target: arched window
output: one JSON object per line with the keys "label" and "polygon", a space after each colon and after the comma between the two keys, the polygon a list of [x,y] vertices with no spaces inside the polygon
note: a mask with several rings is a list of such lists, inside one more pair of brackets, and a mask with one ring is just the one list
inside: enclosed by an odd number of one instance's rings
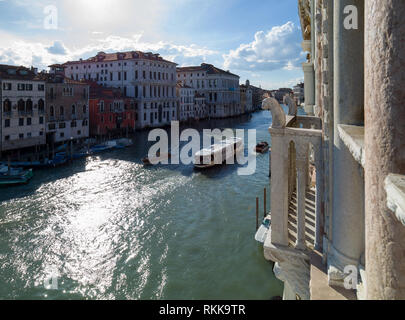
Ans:
{"label": "arched window", "polygon": [[21,99],[18,101],[18,111],[20,112],[24,112],[25,110],[25,101]]}
{"label": "arched window", "polygon": [[11,104],[10,100],[6,99],[3,103],[3,111],[6,112],[11,112]]}
{"label": "arched window", "polygon": [[85,105],[83,105],[83,114],[86,114],[87,112],[87,106]]}
{"label": "arched window", "polygon": [[64,114],[64,107],[62,106],[60,106],[60,115],[63,116]]}
{"label": "arched window", "polygon": [[33,103],[31,99],[28,99],[26,102],[26,111],[28,112],[32,112],[33,110]]}
{"label": "arched window", "polygon": [[72,115],[75,115],[76,113],[76,109],[75,105],[72,105]]}
{"label": "arched window", "polygon": [[55,113],[54,110],[54,106],[50,106],[50,116],[53,117],[54,117]]}
{"label": "arched window", "polygon": [[44,106],[45,108],[44,100],[40,99],[38,102],[38,108],[39,112],[44,112]]}

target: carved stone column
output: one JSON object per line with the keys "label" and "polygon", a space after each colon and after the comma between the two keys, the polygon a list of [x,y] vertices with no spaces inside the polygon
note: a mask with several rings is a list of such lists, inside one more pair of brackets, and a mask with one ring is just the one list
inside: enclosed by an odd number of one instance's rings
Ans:
{"label": "carved stone column", "polygon": [[303,142],[297,145],[297,157],[296,161],[297,173],[297,230],[296,249],[306,249],[305,234],[305,203],[307,186],[308,156],[308,144]]}
{"label": "carved stone column", "polygon": [[[344,267],[351,265],[358,266],[361,256],[364,252],[365,243],[364,238],[364,202],[360,199],[364,199],[364,180],[362,176],[362,166],[356,162],[351,153],[339,136],[338,124],[362,125],[364,121],[364,8],[364,0],[341,0],[334,2],[334,134],[333,157],[333,193],[332,206],[333,210],[332,219],[332,245],[328,254],[328,268],[329,284],[343,286],[344,276]],[[343,10],[349,5],[357,7],[358,29],[346,29],[345,24],[346,15]]]}
{"label": "carved stone column", "polygon": [[323,205],[323,193],[324,189],[323,182],[324,181],[323,172],[322,150],[321,146],[315,146],[315,157],[316,179],[316,194],[315,196],[316,200],[315,217],[316,215],[315,249],[322,253],[323,240],[324,218],[324,213],[322,209]]}
{"label": "carved stone column", "polygon": [[315,74],[314,67],[313,63],[303,63],[302,66],[303,66],[304,76],[304,82],[305,104],[305,110],[308,115],[314,115],[315,95]]}
{"label": "carved stone column", "polygon": [[269,128],[272,139],[271,168],[271,208],[272,222],[271,243],[288,246],[288,170],[289,166],[288,155],[288,142],[285,141],[284,134],[284,129]]}
{"label": "carved stone column", "polygon": [[394,213],[387,208],[387,196],[384,186],[384,181],[389,173],[398,174],[405,174],[405,79],[404,75],[405,63],[405,0],[366,0],[365,53],[365,113],[366,117],[365,126],[365,149],[366,155],[365,176],[366,230],[366,283],[367,299],[405,299],[405,228],[396,217]]}

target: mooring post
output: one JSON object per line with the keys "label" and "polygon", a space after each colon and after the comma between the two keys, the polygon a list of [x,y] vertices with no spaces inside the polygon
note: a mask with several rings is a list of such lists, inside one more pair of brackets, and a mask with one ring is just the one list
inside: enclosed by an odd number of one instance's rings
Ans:
{"label": "mooring post", "polygon": [[266,204],[267,200],[267,190],[268,189],[264,188],[264,218],[266,218],[267,214],[266,209],[267,211],[267,202]]}
{"label": "mooring post", "polygon": [[256,232],[259,228],[259,199],[257,196],[256,201]]}

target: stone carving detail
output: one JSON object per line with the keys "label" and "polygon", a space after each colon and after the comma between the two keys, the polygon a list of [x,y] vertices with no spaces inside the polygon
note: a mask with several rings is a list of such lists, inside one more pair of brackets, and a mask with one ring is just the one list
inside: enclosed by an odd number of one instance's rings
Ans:
{"label": "stone carving detail", "polygon": [[262,109],[266,110],[270,110],[272,114],[272,118],[273,122],[272,124],[272,128],[285,128],[286,124],[286,116],[283,109],[282,108],[276,99],[271,97],[267,97],[269,98],[264,99],[262,105]]}
{"label": "stone carving detail", "polygon": [[310,265],[308,260],[299,257],[295,257],[291,255],[286,261],[280,262],[275,263],[274,270],[273,270],[276,277],[283,282],[287,282],[294,292],[299,295],[302,300],[310,300],[310,291],[309,287],[310,281]]}
{"label": "stone carving detail", "polygon": [[301,26],[303,32],[303,36],[304,40],[311,40],[311,14],[310,1],[308,0],[299,0],[299,10],[300,14]]}
{"label": "stone carving detail", "polygon": [[295,99],[292,99],[290,95],[285,95],[283,99],[283,104],[287,105],[289,108],[288,115],[292,116],[296,116],[297,114],[297,106],[294,100]]}

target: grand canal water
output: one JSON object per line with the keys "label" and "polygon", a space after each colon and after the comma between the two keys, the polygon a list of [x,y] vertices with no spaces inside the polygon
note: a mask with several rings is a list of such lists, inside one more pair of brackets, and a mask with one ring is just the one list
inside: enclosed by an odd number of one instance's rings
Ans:
{"label": "grand canal water", "polygon": [[[34,178],[28,185],[0,190],[0,298],[7,299],[269,299],[282,293],[282,285],[273,275],[270,263],[265,261],[262,247],[254,241],[255,223],[255,196],[263,197],[263,187],[269,188],[268,166],[269,154],[257,156],[257,172],[250,176],[237,176],[237,165],[219,167],[203,172],[195,171],[191,165],[143,167],[140,160],[148,151],[147,132],[140,132],[135,137],[136,145],[125,150],[119,150],[75,162],[71,166],[36,172]],[[198,128],[228,128],[257,129],[257,141],[269,140],[268,128],[271,121],[270,112],[262,111],[248,117],[199,123]],[[45,289],[44,284],[51,274],[57,274],[57,290]]]}

